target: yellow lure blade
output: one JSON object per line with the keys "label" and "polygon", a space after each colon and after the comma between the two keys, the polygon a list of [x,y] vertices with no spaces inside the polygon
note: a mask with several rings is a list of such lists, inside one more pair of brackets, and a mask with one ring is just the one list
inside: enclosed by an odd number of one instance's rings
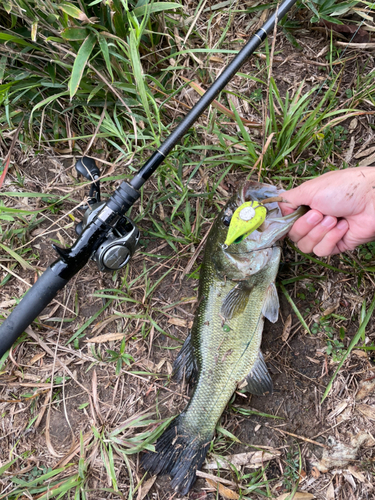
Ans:
{"label": "yellow lure blade", "polygon": [[227,237],[224,244],[228,246],[234,243],[239,243],[250,234],[261,226],[261,224],[266,220],[267,210],[263,205],[256,201],[250,201],[243,204],[234,212],[228,230]]}

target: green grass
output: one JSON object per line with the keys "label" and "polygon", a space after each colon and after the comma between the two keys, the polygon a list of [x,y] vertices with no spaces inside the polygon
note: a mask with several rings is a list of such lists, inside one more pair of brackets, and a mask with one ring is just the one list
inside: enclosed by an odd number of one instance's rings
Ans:
{"label": "green grass", "polygon": [[[7,0],[0,5],[0,145],[5,151],[22,117],[26,119],[17,144],[21,157],[13,157],[0,202],[0,232],[1,264],[8,268],[0,285],[4,288],[17,281],[11,271],[32,284],[40,257],[32,234],[52,221],[63,236],[81,216],[75,208],[89,189],[64,165],[64,177],[47,185],[43,175],[37,188],[21,159],[42,154],[73,157],[85,153],[103,160],[103,196],[106,200],[120,180],[131,177],[181,119],[196,97],[185,79],[193,80],[206,90],[226,62],[241,48],[252,27],[236,31],[239,19],[258,20],[264,11],[275,6],[276,2],[247,8],[225,1],[200,10],[202,2],[189,9],[173,2],[98,1],[94,2],[57,2],[26,0]],[[131,265],[111,276],[102,286],[95,277],[85,290],[100,306],[87,319],[79,319],[86,297],[76,297],[72,311],[65,316],[61,345],[78,353],[103,318],[114,332],[125,331],[126,339],[88,348],[90,366],[104,367],[112,376],[124,381],[125,370],[161,385],[169,384],[169,375],[132,365],[155,349],[160,357],[168,349],[177,349],[183,338],[167,329],[171,310],[168,293],[174,294],[183,271],[236,182],[250,176],[288,188],[307,179],[347,165],[342,161],[348,146],[347,118],[365,119],[375,108],[374,70],[365,55],[351,67],[345,52],[338,50],[331,37],[324,65],[307,72],[322,77],[313,81],[297,76],[297,85],[279,78],[285,69],[274,62],[270,79],[271,49],[267,42],[217,100],[234,114],[233,118],[215,109],[208,109],[143,189],[139,204],[130,213],[141,229],[142,247]],[[136,498],[140,484],[129,456],[152,446],[160,416],[157,408],[155,417],[137,422],[145,426],[140,432],[127,418],[125,427],[110,422],[92,427],[88,444],[81,435],[79,458],[55,470],[43,465],[22,475],[28,457],[21,455],[17,445],[0,471],[10,485],[5,494],[11,500],[27,493],[42,498],[86,498],[94,474],[89,452],[96,448],[109,494],[120,496],[115,456],[120,456],[128,478],[128,499]],[[352,340],[339,329],[348,323],[334,315],[311,322],[311,315],[323,313],[312,297],[308,312],[300,294],[314,295],[303,287],[308,283],[326,283],[333,272],[347,278],[354,277],[349,286],[353,294],[369,296],[367,273],[374,270],[374,248],[369,244],[357,252],[359,264],[348,255],[330,262],[302,254],[292,245],[285,251],[292,264],[279,286],[306,331],[321,336],[337,368],[335,376],[353,348],[374,349],[362,340],[374,306],[370,296],[356,317],[351,318],[357,331]],[[370,3],[325,1],[297,3],[298,16],[284,20],[279,32],[298,48],[301,28],[320,19],[347,23],[352,14],[349,8],[373,8]],[[244,496],[271,494],[262,472],[247,474],[233,469],[230,474]],[[200,259],[186,276],[190,296],[171,297],[178,313],[196,293]],[[236,437],[221,426],[210,450],[225,455],[236,442]],[[300,458],[288,457],[284,486],[294,490],[298,485]],[[232,406],[242,417],[267,416],[242,407]],[[44,333],[46,325],[57,325],[56,315],[33,325]],[[260,123],[260,132],[244,125],[243,117]],[[46,243],[59,238],[55,232],[45,236]],[[0,359],[0,370],[6,370],[8,358]],[[22,337],[24,351],[33,346]],[[164,283],[177,285],[166,292]],[[147,351],[137,353],[138,344]],[[85,278],[93,271],[86,267]],[[302,59],[311,57],[301,52]]]}

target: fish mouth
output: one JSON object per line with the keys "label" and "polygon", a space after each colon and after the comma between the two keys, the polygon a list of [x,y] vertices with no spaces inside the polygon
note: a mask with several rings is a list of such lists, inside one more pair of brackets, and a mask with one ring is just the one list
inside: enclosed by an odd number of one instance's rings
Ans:
{"label": "fish mouth", "polygon": [[259,201],[280,195],[284,190],[278,189],[274,186],[269,184],[262,183],[255,181],[247,181],[242,188],[239,193],[242,203],[250,201]]}
{"label": "fish mouth", "polygon": [[[251,250],[238,252],[227,251],[228,246],[223,244],[221,246],[223,252],[228,255],[249,255],[255,252],[271,249],[278,245],[279,244],[275,243],[269,246],[263,246],[259,248],[255,248]],[[247,242],[245,238],[242,242]]]}

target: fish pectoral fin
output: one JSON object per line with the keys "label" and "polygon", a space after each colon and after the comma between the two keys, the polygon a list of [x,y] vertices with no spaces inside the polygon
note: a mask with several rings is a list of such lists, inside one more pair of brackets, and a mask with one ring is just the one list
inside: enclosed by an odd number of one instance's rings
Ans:
{"label": "fish pectoral fin", "polygon": [[173,365],[173,377],[176,382],[180,383],[184,378],[186,382],[193,381],[197,379],[198,371],[191,339],[191,332],[190,332],[183,345]]}
{"label": "fish pectoral fin", "polygon": [[272,381],[267,368],[261,351],[259,351],[258,357],[253,368],[247,377],[239,384],[239,388],[244,389],[252,394],[257,395],[261,395],[272,394],[273,390],[273,386]]}
{"label": "fish pectoral fin", "polygon": [[242,313],[245,309],[249,299],[250,294],[252,287],[245,281],[241,281],[229,292],[225,298],[221,307],[221,315],[226,319],[231,319],[235,316]]}
{"label": "fish pectoral fin", "polygon": [[278,320],[279,306],[279,300],[278,295],[275,284],[271,283],[267,291],[265,301],[262,310],[263,316],[273,323],[274,323]]}

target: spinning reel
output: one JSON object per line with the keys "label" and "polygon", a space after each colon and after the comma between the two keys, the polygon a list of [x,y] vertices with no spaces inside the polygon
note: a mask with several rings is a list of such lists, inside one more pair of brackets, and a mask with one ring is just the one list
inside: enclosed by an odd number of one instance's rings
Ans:
{"label": "spinning reel", "polygon": [[[135,252],[140,237],[140,233],[133,221],[125,216],[119,216],[106,238],[94,252],[91,257],[97,264],[100,271],[105,271],[109,272],[120,269],[126,265]],[[76,163],[75,167],[78,173],[90,181],[95,181],[91,186],[88,201],[88,205],[86,209],[82,221],[74,228],[79,237],[86,227],[90,224],[103,208],[106,202],[100,200],[100,172],[94,160],[88,157],[83,157]],[[59,251],[55,246],[55,250]]]}

